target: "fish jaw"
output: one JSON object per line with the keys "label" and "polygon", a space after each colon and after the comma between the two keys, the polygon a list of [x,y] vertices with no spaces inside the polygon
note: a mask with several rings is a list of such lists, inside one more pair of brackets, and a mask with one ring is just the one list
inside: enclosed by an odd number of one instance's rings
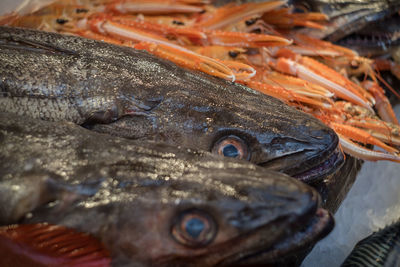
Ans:
{"label": "fish jaw", "polygon": [[[313,219],[305,223],[306,226],[302,225],[302,230],[299,230],[295,236],[289,237],[283,241],[277,243],[266,249],[255,250],[248,254],[242,254],[226,261],[220,263],[218,266],[263,266],[265,265],[278,266],[282,263],[282,259],[287,256],[289,257],[295,255],[294,251],[301,251],[312,245],[316,241],[321,239],[328,235],[334,226],[334,221],[331,214],[322,209],[318,209]],[[275,258],[277,257],[282,257],[279,259]]]}
{"label": "fish jaw", "polygon": [[[334,173],[341,167],[344,162],[344,157],[342,152],[338,148],[338,138],[334,131],[327,127],[322,127],[322,123],[311,120],[303,119],[303,121],[299,121],[298,125],[292,124],[293,136],[274,136],[269,142],[265,142],[263,149],[268,157],[260,158],[258,164],[266,168],[283,172],[307,183],[312,183]],[[296,136],[294,132],[303,133]]]}

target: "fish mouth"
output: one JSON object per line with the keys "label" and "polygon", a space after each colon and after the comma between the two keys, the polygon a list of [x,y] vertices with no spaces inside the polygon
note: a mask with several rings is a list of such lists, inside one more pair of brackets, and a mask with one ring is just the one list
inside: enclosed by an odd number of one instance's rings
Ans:
{"label": "fish mouth", "polygon": [[[294,226],[297,230],[296,234],[290,234],[279,242],[275,243],[270,247],[266,248],[259,248],[243,253],[236,254],[236,255],[220,262],[217,266],[263,266],[276,263],[277,259],[280,260],[284,257],[293,255],[297,252],[300,252],[304,249],[308,248],[330,233],[334,226],[334,220],[331,214],[327,211],[319,207],[313,215],[304,226],[303,223],[298,223]],[[270,227],[269,225],[264,227]]]}
{"label": "fish mouth", "polygon": [[306,148],[285,156],[267,161],[263,163],[259,163],[260,166],[270,169],[282,172],[306,183],[313,183],[318,181],[329,175],[335,173],[344,163],[344,156],[338,146],[338,139],[336,135],[332,134],[332,139],[324,145],[318,149],[311,147]]}
{"label": "fish mouth", "polygon": [[338,147],[327,157],[327,158],[320,163],[302,172],[291,175],[294,177],[304,182],[308,183],[312,183],[334,173],[343,165],[345,160],[344,155]]}

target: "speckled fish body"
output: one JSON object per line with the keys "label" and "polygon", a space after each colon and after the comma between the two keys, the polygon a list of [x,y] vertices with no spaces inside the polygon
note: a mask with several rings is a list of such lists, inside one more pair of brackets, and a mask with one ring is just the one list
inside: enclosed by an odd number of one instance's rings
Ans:
{"label": "speckled fish body", "polygon": [[243,86],[197,72],[188,71],[141,51],[76,37],[23,29],[0,27],[0,109],[22,115],[49,120],[66,120],[85,125],[96,131],[133,139],[161,141],[171,144],[211,151],[225,139],[235,139],[245,147],[246,153],[243,158],[269,169],[281,171],[305,181],[318,180],[335,171],[343,161],[342,155],[337,150],[338,139],[333,131],[311,116],[288,106],[280,101]]}
{"label": "speckled fish body", "polygon": [[378,55],[383,53],[387,54],[400,45],[400,39],[398,33],[400,29],[400,18],[398,12],[400,9],[400,2],[397,0],[300,0],[294,0],[293,4],[303,10],[305,9],[316,12],[321,12],[327,15],[330,21],[324,30],[303,29],[302,32],[315,37],[337,43],[355,50],[361,55]]}
{"label": "speckled fish body", "polygon": [[328,212],[319,208],[318,193],[305,184],[284,174],[267,170],[244,161],[219,157],[210,153],[193,150],[183,150],[164,144],[129,140],[93,132],[69,122],[51,122],[20,117],[14,114],[0,113],[0,225],[47,222],[68,227],[92,234],[101,240],[111,253],[114,266],[226,266],[264,263],[273,264],[276,260],[320,239],[332,229],[332,219]]}
{"label": "speckled fish body", "polygon": [[344,267],[354,266],[371,267],[393,267],[400,266],[400,220],[399,222],[394,223],[358,242],[350,254],[341,266]]}
{"label": "speckled fish body", "polygon": [[[335,43],[352,49],[358,52],[359,55],[364,56],[373,57],[387,55],[391,55],[396,60],[395,56],[396,51],[400,50],[400,15],[397,13],[383,19],[369,23],[361,29],[354,32],[336,41]],[[400,3],[398,9],[400,12]]]}

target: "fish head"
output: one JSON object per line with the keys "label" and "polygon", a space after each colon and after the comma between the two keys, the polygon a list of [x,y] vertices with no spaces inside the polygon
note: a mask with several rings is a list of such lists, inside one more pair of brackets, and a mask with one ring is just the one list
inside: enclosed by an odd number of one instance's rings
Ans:
{"label": "fish head", "polygon": [[[11,109],[16,113],[48,120],[68,120],[103,133],[139,140],[149,140],[208,151],[225,156],[244,159],[269,169],[280,171],[308,182],[318,180],[335,171],[342,161],[341,153],[337,152],[338,138],[332,130],[313,117],[291,107],[278,100],[241,85],[195,71],[189,71],[142,51],[81,38],[29,30],[1,27],[1,31],[5,44],[0,46],[5,62],[14,68],[2,68],[11,76],[5,80],[13,82],[5,87],[10,91],[2,101],[6,110]],[[17,72],[8,73],[8,69],[15,68],[24,72],[30,82],[29,89],[25,88],[25,81],[16,78]],[[50,82],[42,86],[31,77],[40,77],[44,74]],[[27,69],[28,58],[34,67]],[[50,71],[53,65],[57,71]],[[20,101],[21,98],[31,102]],[[43,53],[50,56],[42,57]],[[69,78],[64,77],[67,72]]]}
{"label": "fish head", "polygon": [[117,175],[114,180],[104,183],[95,194],[71,205],[66,205],[68,199],[61,199],[33,212],[28,223],[45,221],[54,224],[62,225],[92,234],[98,237],[110,251],[114,265],[120,265],[136,263],[140,266],[231,266],[237,264],[274,262],[281,255],[292,254],[322,238],[332,229],[333,220],[329,213],[319,207],[320,203],[318,194],[315,190],[301,182],[280,173],[266,171],[258,167],[252,170],[245,168],[227,169],[223,170],[214,168],[216,162],[198,172],[187,173],[178,179],[134,179],[124,180]]}
{"label": "fish head", "polygon": [[[272,262],[282,255],[290,255],[316,242],[332,229],[332,219],[329,212],[319,208],[321,204],[316,190],[303,183],[284,174],[268,170],[242,160],[223,157],[203,151],[191,149],[180,149],[163,143],[139,142],[93,132],[68,122],[49,122],[0,112],[0,142],[7,150],[0,150],[1,163],[0,176],[0,225],[15,224],[46,223],[65,226],[80,232],[90,233],[101,240],[110,252],[116,266],[132,265],[139,266],[170,266],[191,264],[195,266],[226,265]],[[66,245],[68,253],[74,244],[56,242],[60,245]]]}
{"label": "fish head", "polygon": [[[343,155],[337,151],[338,138],[334,131],[313,117],[291,107],[276,99],[243,86],[199,73],[181,71],[173,79],[149,90],[149,95],[145,97],[147,107],[154,99],[158,99],[157,105],[145,114],[126,116],[110,124],[99,124],[92,126],[93,130],[136,139],[148,139],[165,142],[170,144],[204,150],[228,157],[243,159],[266,168],[283,172],[307,182],[315,181],[335,171],[343,162]],[[149,80],[148,85],[153,81]]]}

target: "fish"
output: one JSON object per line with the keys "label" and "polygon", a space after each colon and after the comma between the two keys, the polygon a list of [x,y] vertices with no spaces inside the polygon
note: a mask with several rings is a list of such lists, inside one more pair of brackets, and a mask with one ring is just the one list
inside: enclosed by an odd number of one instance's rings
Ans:
{"label": "fish", "polygon": [[321,207],[320,199],[316,190],[302,182],[279,172],[270,171],[242,160],[219,157],[209,152],[177,147],[155,142],[120,138],[87,130],[71,122],[51,122],[9,113],[0,113],[0,226],[15,225],[35,225],[40,228],[43,223],[64,227],[89,234],[98,239],[110,253],[112,266],[247,266],[251,264],[270,264],[309,246],[329,233],[333,226],[333,219],[330,213]]}
{"label": "fish", "polygon": [[360,241],[356,245],[349,255],[345,260],[341,266],[343,267],[350,266],[362,266],[366,267],[371,266],[378,267],[380,266],[385,267],[400,266],[400,220],[374,233]]}
{"label": "fish", "polygon": [[280,171],[306,182],[317,181],[336,171],[343,163],[343,155],[338,148],[338,138],[334,131],[315,118],[291,107],[276,99],[243,86],[198,72],[189,71],[142,51],[78,37],[18,28],[0,27],[0,110],[52,121],[63,120],[70,121],[97,132],[138,140],[149,140],[208,151],[223,156],[243,159],[272,170]]}
{"label": "fish", "polygon": [[400,16],[398,12],[390,16],[366,25],[365,27],[340,39],[336,41],[337,44],[356,50],[359,55],[364,56],[373,57],[389,55],[393,57],[396,50],[400,49]]}
{"label": "fish", "polygon": [[400,10],[400,2],[396,0],[390,0],[386,1],[380,0],[367,1],[363,0],[342,0],[338,1],[326,0],[293,0],[292,3],[296,11],[301,12],[306,12],[310,11],[323,13],[329,17],[329,21],[324,30],[304,29],[298,31],[320,39],[324,39],[352,49],[356,51],[363,56],[377,56],[385,54],[389,54],[399,47],[400,43],[400,38],[398,33],[400,29],[400,17],[398,13]]}
{"label": "fish", "polygon": [[331,213],[336,213],[342,202],[350,190],[356,179],[357,175],[360,170],[362,166],[364,161],[350,156],[346,154],[346,160],[342,167],[335,173],[328,176],[322,180],[311,184],[319,193],[321,195],[323,203],[322,204],[324,208],[328,209]]}

